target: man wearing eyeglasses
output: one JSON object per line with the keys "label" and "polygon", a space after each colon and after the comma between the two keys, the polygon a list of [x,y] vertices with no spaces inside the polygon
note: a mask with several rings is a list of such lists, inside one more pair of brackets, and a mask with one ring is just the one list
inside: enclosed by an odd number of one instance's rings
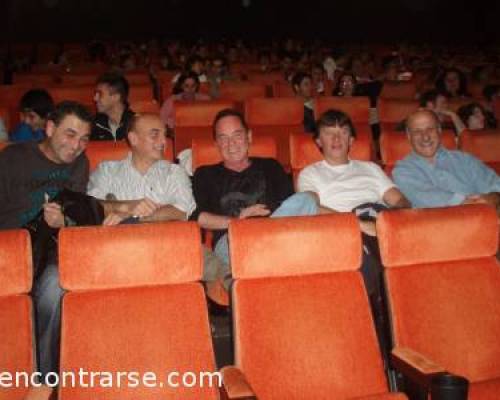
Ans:
{"label": "man wearing eyeglasses", "polygon": [[396,164],[393,174],[394,181],[414,207],[422,208],[429,207],[440,207],[464,204],[488,203],[498,208],[500,202],[500,178],[496,172],[471,155],[460,151],[451,151],[444,148],[441,144],[441,126],[438,118],[431,110],[419,110],[407,117],[407,135],[413,151],[404,159]]}

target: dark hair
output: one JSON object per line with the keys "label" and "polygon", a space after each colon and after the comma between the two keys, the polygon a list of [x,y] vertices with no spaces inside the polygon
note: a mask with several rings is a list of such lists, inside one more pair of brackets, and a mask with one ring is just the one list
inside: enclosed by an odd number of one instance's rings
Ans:
{"label": "dark hair", "polygon": [[500,85],[496,84],[489,84],[484,87],[482,93],[484,97],[487,101],[492,101],[493,97],[496,93],[500,91]]}
{"label": "dark hair", "polygon": [[201,56],[197,55],[193,55],[187,59],[185,66],[185,70],[188,71],[192,71],[192,67],[195,63],[199,62],[203,64],[204,63],[204,59]]}
{"label": "dark hair", "polygon": [[446,94],[440,92],[436,90],[429,90],[425,92],[420,96],[419,103],[421,107],[426,107],[428,102],[430,102],[435,103],[436,101],[439,96],[443,96],[447,97]]}
{"label": "dark hair", "polygon": [[198,92],[200,85],[199,77],[196,73],[192,71],[187,71],[189,72],[182,73],[178,78],[176,81],[172,91],[173,94],[179,94],[183,92],[182,86],[187,79],[193,79],[197,85],[196,92]]}
{"label": "dark hair", "polygon": [[213,137],[215,140],[216,136],[216,130],[215,128],[218,122],[222,119],[229,116],[238,118],[245,130],[248,131],[248,126],[242,114],[238,111],[229,107],[218,112],[215,117],[212,126]]}
{"label": "dark hair", "polygon": [[353,137],[356,137],[356,131],[354,127],[353,123],[349,115],[342,111],[334,109],[330,109],[321,114],[321,115],[316,122],[316,129],[314,133],[314,139],[319,138],[320,130],[325,127],[348,127],[350,131],[350,135]]}
{"label": "dark hair", "polygon": [[68,115],[73,115],[82,121],[92,125],[93,117],[89,110],[82,104],[74,101],[63,101],[57,104],[56,103],[54,110],[48,115],[48,119],[54,122],[57,127]]}
{"label": "dark hair", "polygon": [[122,102],[124,105],[128,105],[129,84],[125,77],[121,74],[114,72],[108,72],[103,74],[98,78],[96,83],[97,85],[101,84],[105,84],[109,86],[114,92],[119,94]]}
{"label": "dark hair", "polygon": [[496,128],[497,124],[495,118],[490,115],[486,110],[483,105],[477,102],[471,102],[459,108],[457,112],[458,115],[464,124],[468,127],[468,122],[469,118],[473,115],[476,108],[479,108],[482,112],[484,116],[485,120],[485,128],[492,129]]}
{"label": "dark hair", "polygon": [[21,112],[32,111],[44,119],[54,110],[54,102],[51,96],[46,90],[42,89],[33,89],[26,92],[21,98],[19,108]]}
{"label": "dark hair", "polygon": [[353,96],[357,93],[356,89],[357,81],[355,74],[351,72],[343,72],[339,77],[337,81],[336,87],[334,89],[332,94],[335,96],[339,96],[341,92],[341,88],[340,87],[342,79],[346,76],[348,76],[352,77],[354,85],[353,92]]}
{"label": "dark hair", "polygon": [[448,68],[443,71],[438,78],[436,82],[436,88],[439,92],[444,94],[448,97],[452,97],[452,95],[446,88],[445,80],[448,73],[456,73],[459,78],[459,86],[457,94],[460,96],[468,97],[469,95],[467,88],[467,80],[465,75],[462,71],[457,68]]}
{"label": "dark hair", "polygon": [[309,78],[312,82],[312,78],[311,74],[303,72],[298,72],[294,74],[292,80],[292,87],[295,93],[296,91],[295,86],[300,86],[304,79]]}

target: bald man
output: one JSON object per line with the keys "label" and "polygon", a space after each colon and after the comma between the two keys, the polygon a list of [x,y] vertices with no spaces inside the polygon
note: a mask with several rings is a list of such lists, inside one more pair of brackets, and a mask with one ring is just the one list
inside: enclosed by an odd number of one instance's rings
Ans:
{"label": "bald man", "polygon": [[104,207],[106,217],[103,225],[116,225],[125,220],[140,222],[174,220],[185,220],[195,208],[195,204],[189,178],[182,168],[165,160],[164,156],[165,148],[167,144],[164,125],[158,116],[153,114],[143,114],[134,116],[131,121],[127,135],[127,140],[130,146],[130,151],[125,159],[118,161],[108,161],[102,162],[90,177],[88,188],[88,194],[101,200]]}
{"label": "bald man", "polygon": [[394,181],[415,208],[452,206],[462,204],[487,203],[498,208],[500,203],[500,178],[496,172],[468,153],[447,150],[441,144],[441,126],[438,118],[431,110],[420,110],[415,112],[408,117],[406,130],[412,151],[406,158],[396,164],[393,174]]}

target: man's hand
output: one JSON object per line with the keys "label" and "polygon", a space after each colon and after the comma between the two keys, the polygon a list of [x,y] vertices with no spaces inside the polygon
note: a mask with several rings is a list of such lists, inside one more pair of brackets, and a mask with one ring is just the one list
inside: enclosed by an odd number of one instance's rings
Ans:
{"label": "man's hand", "polygon": [[143,199],[139,200],[131,207],[129,212],[130,216],[149,217],[155,213],[161,206],[148,198]]}
{"label": "man's hand", "polygon": [[59,228],[64,227],[65,224],[61,206],[59,204],[52,202],[47,202],[43,204],[44,215],[44,219],[47,224],[52,228]]}
{"label": "man's hand", "polygon": [[267,216],[271,213],[267,206],[263,204],[257,204],[250,206],[243,209],[240,212],[239,218],[242,219],[259,216]]}
{"label": "man's hand", "polygon": [[102,225],[107,226],[112,226],[120,224],[123,220],[130,217],[128,214],[124,213],[114,212],[115,213],[108,214],[104,220],[102,224]]}

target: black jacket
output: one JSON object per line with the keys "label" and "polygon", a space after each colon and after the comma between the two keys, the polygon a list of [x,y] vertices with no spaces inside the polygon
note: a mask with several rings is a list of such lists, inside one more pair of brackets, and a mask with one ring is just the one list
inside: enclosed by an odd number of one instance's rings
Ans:
{"label": "black jacket", "polygon": [[90,140],[114,140],[118,141],[126,138],[128,127],[131,119],[135,113],[131,109],[127,108],[123,112],[120,124],[116,132],[116,139],[113,135],[109,125],[109,119],[107,115],[102,113],[97,113],[94,119]]}

